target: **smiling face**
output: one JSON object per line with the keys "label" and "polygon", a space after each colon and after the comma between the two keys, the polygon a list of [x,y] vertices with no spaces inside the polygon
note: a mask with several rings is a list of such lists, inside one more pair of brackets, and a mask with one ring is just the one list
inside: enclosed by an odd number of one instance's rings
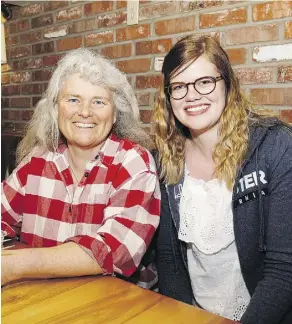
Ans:
{"label": "smiling face", "polygon": [[[219,120],[225,106],[226,97],[225,92],[226,92],[224,80],[217,81],[214,91],[206,95],[202,95],[195,90],[193,85],[188,85],[188,92],[186,96],[180,100],[176,100],[170,97],[170,101],[174,115],[179,121],[189,129],[192,136],[195,136],[203,133],[211,129],[217,129]],[[192,63],[189,67],[184,70],[184,67],[180,68],[182,72],[171,78],[170,83],[179,82],[189,83],[206,76],[210,76],[214,78],[219,77],[220,73],[217,71],[216,66],[212,63],[203,55],[202,55]]]}
{"label": "smiling face", "polygon": [[106,139],[111,131],[113,125],[116,120],[116,114],[110,93],[107,89],[80,78],[78,74],[74,74],[64,82],[59,94],[58,101],[58,124],[61,132],[67,140],[67,146],[78,147],[85,150],[99,148]]}

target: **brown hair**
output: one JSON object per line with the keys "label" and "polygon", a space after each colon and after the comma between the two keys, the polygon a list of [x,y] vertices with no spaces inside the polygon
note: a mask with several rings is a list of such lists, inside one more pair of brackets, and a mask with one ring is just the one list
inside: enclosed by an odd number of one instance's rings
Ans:
{"label": "brown hair", "polygon": [[153,119],[155,142],[158,152],[159,167],[161,172],[159,177],[169,184],[174,184],[182,177],[184,168],[185,154],[185,140],[190,136],[188,128],[183,125],[177,120],[172,111],[169,95],[166,88],[172,78],[187,68],[199,57],[203,55],[212,63],[214,64],[224,80],[226,88],[226,106],[220,118],[219,135],[219,139],[213,153],[213,159],[215,163],[215,173],[218,179],[226,181],[228,188],[232,188],[235,178],[237,170],[247,152],[249,133],[249,126],[250,122],[257,122],[262,117],[271,115],[265,113],[255,112],[255,108],[245,99],[240,90],[239,82],[232,68],[227,55],[218,42],[210,36],[203,36],[199,37],[191,36],[187,36],[176,43],[166,56],[163,64],[162,71],[164,78],[154,110]]}

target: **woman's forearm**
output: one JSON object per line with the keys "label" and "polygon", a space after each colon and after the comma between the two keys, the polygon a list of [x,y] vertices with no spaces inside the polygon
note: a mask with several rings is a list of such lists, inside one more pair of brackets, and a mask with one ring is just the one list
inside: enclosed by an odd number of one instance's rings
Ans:
{"label": "woman's forearm", "polygon": [[36,248],[6,251],[2,256],[2,285],[15,280],[30,278],[44,278],[67,277],[102,274],[103,271],[96,261],[89,256],[80,246],[73,242],[69,242],[58,246],[46,248]]}

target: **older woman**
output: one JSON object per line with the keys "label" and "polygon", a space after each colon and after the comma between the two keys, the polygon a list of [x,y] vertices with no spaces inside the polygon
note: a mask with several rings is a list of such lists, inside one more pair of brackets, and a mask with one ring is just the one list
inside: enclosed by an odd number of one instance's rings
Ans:
{"label": "older woman", "polygon": [[160,293],[191,304],[195,304],[205,309],[245,324],[263,324],[292,323],[292,141],[292,132],[290,127],[256,110],[245,100],[240,92],[239,84],[225,52],[214,39],[204,36],[198,38],[190,36],[179,41],[170,51],[165,58],[163,66],[164,83],[154,115],[158,160],[162,182],[162,210],[157,242],[157,263]]}
{"label": "older woman", "polygon": [[[160,203],[160,193],[154,160],[144,147],[152,142],[140,127],[138,106],[133,92],[125,76],[105,59],[85,49],[78,49],[66,55],[59,63],[49,83],[48,89],[38,104],[25,136],[17,150],[18,165],[8,179],[2,183],[2,230],[13,236],[15,227],[21,226],[20,239],[27,244],[38,249],[29,249],[10,251],[2,256],[2,285],[14,280],[30,277],[36,278],[80,276],[84,275],[116,273],[126,277],[131,276],[137,269],[159,223]],[[141,266],[143,280],[149,284],[155,277]]]}

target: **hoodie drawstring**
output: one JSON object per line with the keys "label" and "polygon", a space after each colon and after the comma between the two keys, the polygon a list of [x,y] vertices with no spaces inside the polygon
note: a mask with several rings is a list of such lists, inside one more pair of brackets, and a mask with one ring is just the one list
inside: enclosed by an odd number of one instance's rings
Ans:
{"label": "hoodie drawstring", "polygon": [[258,249],[262,252],[266,251],[265,242],[265,221],[264,216],[263,203],[261,191],[261,184],[259,176],[258,156],[258,148],[257,146],[255,154],[256,156],[256,174],[258,186],[257,187],[259,202],[259,208],[260,228],[259,245]]}

